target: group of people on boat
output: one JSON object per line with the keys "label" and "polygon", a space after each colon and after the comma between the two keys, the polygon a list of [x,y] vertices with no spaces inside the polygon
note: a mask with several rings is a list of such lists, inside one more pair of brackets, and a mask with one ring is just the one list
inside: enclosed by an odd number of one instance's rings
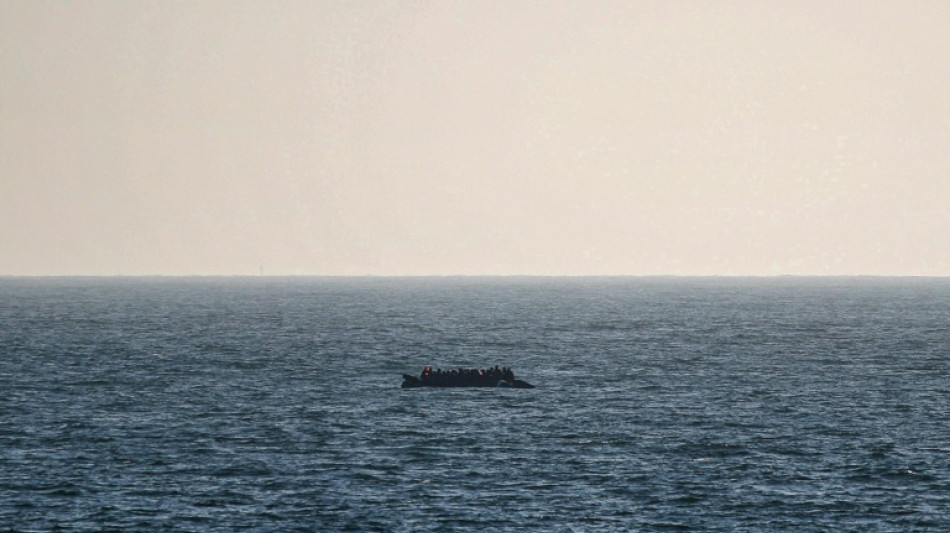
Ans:
{"label": "group of people on boat", "polygon": [[429,366],[424,367],[419,379],[426,384],[437,385],[459,385],[494,384],[503,381],[510,383],[516,381],[513,371],[507,367],[500,367],[496,365],[494,368],[482,369],[466,369],[462,368],[449,370],[433,369]]}

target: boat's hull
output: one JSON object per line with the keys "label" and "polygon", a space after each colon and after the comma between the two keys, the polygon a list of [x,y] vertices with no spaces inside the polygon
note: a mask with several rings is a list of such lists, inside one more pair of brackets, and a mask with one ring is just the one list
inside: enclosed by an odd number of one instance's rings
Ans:
{"label": "boat's hull", "polygon": [[496,387],[507,388],[518,388],[523,389],[535,387],[529,383],[522,380],[517,379],[510,381],[498,378],[485,378],[481,377],[473,379],[467,379],[463,378],[455,379],[442,379],[422,380],[416,377],[404,374],[403,379],[402,388],[412,388],[433,387],[438,388],[461,387],[473,387],[492,388]]}

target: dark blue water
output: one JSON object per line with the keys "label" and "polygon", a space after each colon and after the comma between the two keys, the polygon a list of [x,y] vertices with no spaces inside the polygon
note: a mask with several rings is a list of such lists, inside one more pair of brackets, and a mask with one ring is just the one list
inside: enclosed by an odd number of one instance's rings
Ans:
{"label": "dark blue water", "polygon": [[[689,531],[950,531],[950,279],[28,279],[0,278],[0,531],[543,531],[566,532]],[[436,367],[510,366],[537,389],[399,389],[401,373],[416,373],[426,364]]]}

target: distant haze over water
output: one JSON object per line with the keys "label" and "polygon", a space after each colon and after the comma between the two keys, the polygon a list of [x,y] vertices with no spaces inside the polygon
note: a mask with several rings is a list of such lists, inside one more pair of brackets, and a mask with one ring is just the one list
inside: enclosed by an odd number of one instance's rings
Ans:
{"label": "distant haze over water", "polygon": [[531,2],[326,1],[246,2],[203,0],[197,2],[4,0],[0,13],[0,275],[254,275],[260,268],[272,275],[950,275],[950,2],[875,0],[669,2],[630,0]]}

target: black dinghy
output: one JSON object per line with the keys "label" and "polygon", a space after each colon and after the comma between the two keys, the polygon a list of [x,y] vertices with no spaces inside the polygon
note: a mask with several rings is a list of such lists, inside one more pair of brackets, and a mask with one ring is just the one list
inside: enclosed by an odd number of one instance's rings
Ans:
{"label": "black dinghy", "polygon": [[418,378],[404,373],[401,388],[441,387],[482,387],[527,388],[536,388],[532,384],[514,377],[514,373],[508,368],[497,367],[486,369],[460,369],[444,371],[440,369],[434,370],[426,365]]}

